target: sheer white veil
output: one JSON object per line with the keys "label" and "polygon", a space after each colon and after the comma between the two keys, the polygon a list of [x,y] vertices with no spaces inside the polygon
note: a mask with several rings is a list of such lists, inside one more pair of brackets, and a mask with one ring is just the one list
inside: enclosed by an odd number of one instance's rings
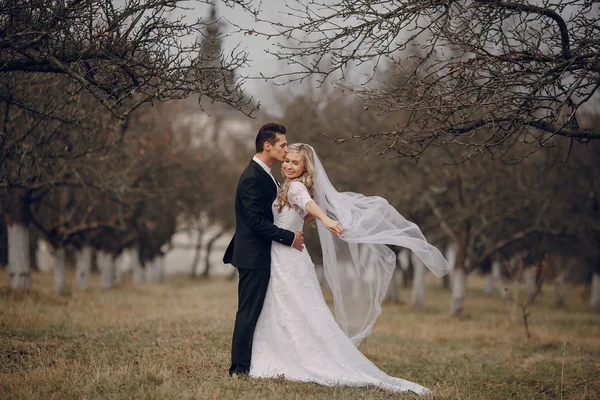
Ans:
{"label": "sheer white veil", "polygon": [[323,255],[324,272],[328,284],[333,294],[335,319],[340,327],[356,346],[370,333],[379,314],[396,265],[396,254],[386,245],[396,245],[410,249],[439,278],[450,271],[450,266],[438,249],[428,243],[417,225],[407,220],[383,198],[375,196],[367,197],[357,193],[347,192],[338,192],[331,183],[313,147],[309,146],[313,153],[316,172],[315,189],[315,201],[330,217],[340,222],[344,229],[344,234],[340,237],[328,231],[321,222],[316,221]]}

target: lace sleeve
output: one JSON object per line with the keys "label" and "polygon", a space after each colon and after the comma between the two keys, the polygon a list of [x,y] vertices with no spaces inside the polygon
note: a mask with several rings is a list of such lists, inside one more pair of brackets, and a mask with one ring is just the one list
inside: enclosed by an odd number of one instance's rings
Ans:
{"label": "lace sleeve", "polygon": [[305,185],[300,182],[296,181],[291,183],[288,192],[288,200],[290,204],[297,207],[305,212],[306,212],[305,207],[312,199]]}

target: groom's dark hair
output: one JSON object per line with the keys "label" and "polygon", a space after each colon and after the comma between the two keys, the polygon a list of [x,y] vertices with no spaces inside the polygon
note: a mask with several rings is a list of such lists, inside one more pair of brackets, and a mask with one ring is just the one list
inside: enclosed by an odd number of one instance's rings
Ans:
{"label": "groom's dark hair", "polygon": [[277,133],[282,134],[286,134],[286,129],[284,125],[273,123],[267,123],[261,127],[256,137],[255,145],[257,154],[263,152],[264,143],[268,142],[273,146],[277,141]]}

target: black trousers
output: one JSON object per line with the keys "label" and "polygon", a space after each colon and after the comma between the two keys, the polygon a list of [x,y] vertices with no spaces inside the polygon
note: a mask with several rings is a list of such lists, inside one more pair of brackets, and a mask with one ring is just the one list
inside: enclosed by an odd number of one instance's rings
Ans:
{"label": "black trousers", "polygon": [[252,346],[255,327],[262,309],[270,277],[270,270],[266,269],[242,269],[238,268],[239,275],[238,296],[238,306],[232,340],[232,359],[229,374],[235,373],[240,374],[248,373],[251,365]]}

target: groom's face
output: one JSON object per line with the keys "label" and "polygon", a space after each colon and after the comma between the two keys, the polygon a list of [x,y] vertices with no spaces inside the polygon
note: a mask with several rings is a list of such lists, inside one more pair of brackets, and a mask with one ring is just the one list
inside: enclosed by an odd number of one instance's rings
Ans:
{"label": "groom's face", "polygon": [[285,134],[281,134],[277,133],[276,136],[276,141],[274,145],[267,143],[265,145],[265,150],[267,150],[271,158],[272,158],[282,163],[287,153],[288,145]]}

